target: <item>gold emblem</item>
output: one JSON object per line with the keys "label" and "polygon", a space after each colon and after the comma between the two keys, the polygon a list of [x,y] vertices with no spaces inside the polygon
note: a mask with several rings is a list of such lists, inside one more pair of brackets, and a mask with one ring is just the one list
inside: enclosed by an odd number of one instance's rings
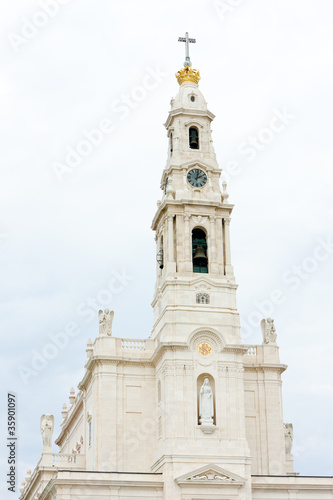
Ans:
{"label": "gold emblem", "polygon": [[212,351],[212,349],[211,345],[206,342],[202,342],[204,343],[199,344],[198,349],[199,354],[206,357],[210,355]]}

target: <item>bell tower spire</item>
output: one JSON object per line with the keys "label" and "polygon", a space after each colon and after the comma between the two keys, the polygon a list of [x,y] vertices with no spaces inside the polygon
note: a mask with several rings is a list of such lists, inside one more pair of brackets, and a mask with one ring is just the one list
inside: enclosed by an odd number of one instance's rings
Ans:
{"label": "bell tower spire", "polygon": [[[179,85],[179,91],[171,101],[171,108],[165,125],[169,143],[167,160],[161,179],[162,198],[158,203],[158,208],[152,226],[156,236],[157,273],[155,293],[153,302],[154,314],[153,337],[168,338],[176,335],[179,340],[186,337],[195,325],[199,326],[228,324],[225,333],[227,343],[240,343],[240,329],[235,297],[236,285],[231,262],[230,239],[230,217],[233,207],[229,202],[225,184],[221,190],[221,170],[217,162],[211,132],[211,123],[215,117],[209,110],[205,99],[199,88],[200,74],[198,70],[192,68],[189,53],[189,43],[194,43],[195,39],[190,39],[187,32],[185,37],[178,40],[185,42],[185,65],[175,74]],[[186,331],[181,332],[178,327],[182,324],[186,325]]]}

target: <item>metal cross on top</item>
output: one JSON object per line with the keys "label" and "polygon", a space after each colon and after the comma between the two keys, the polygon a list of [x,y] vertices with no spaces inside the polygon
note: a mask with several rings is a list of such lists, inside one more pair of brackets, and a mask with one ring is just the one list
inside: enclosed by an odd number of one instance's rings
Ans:
{"label": "metal cross on top", "polygon": [[178,40],[180,42],[185,42],[185,58],[184,67],[188,66],[192,66],[189,55],[189,43],[196,43],[196,39],[190,38],[188,36],[188,32],[186,32],[185,35],[185,37],[179,37]]}

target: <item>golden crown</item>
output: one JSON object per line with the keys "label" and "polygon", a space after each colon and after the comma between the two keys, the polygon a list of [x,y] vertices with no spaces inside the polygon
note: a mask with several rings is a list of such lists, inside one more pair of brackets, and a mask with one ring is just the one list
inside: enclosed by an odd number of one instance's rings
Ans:
{"label": "golden crown", "polygon": [[189,66],[187,66],[179,70],[175,75],[180,86],[183,82],[189,81],[198,84],[199,80],[201,79],[199,71],[195,69],[193,69]]}

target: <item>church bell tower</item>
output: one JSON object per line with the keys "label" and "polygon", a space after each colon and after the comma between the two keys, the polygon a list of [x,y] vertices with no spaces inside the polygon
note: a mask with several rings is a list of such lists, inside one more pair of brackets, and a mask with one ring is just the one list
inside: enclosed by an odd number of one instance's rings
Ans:
{"label": "church bell tower", "polygon": [[214,118],[199,88],[200,75],[198,70],[193,69],[188,53],[188,34],[186,34],[186,59],[183,68],[175,74],[179,85],[178,93],[171,101],[171,107],[165,124],[168,140],[168,156],[161,180],[162,197],[151,225],[156,234],[157,277],[153,301],[154,321],[151,338],[158,344],[156,355],[156,376],[158,387],[158,447],[153,468],[155,472],[161,471],[174,477],[183,472],[212,463],[226,470],[233,470],[241,477],[250,477],[250,455],[246,435],[244,402],[243,357],[247,350],[241,343],[239,315],[236,304],[237,287],[231,262],[230,239],[230,223],[233,206],[229,202],[226,183],[221,184],[221,170],[217,162],[212,139],[211,124]]}
{"label": "church bell tower", "polygon": [[[221,170],[217,162],[212,139],[211,126],[214,116],[208,109],[205,99],[198,87],[200,76],[199,71],[192,69],[188,54],[184,66],[176,75],[180,87],[176,97],[171,100],[171,108],[165,125],[168,138],[168,158],[161,178],[162,200],[158,202],[158,208],[152,226],[156,236],[157,274],[155,293],[153,301],[154,319],[153,338],[184,339],[193,326],[223,328],[225,340],[229,344],[240,344],[240,333],[239,318],[236,308],[236,285],[231,261],[230,242],[230,218],[233,207],[229,202],[225,183],[221,186]],[[186,34],[185,40],[191,41]]]}

